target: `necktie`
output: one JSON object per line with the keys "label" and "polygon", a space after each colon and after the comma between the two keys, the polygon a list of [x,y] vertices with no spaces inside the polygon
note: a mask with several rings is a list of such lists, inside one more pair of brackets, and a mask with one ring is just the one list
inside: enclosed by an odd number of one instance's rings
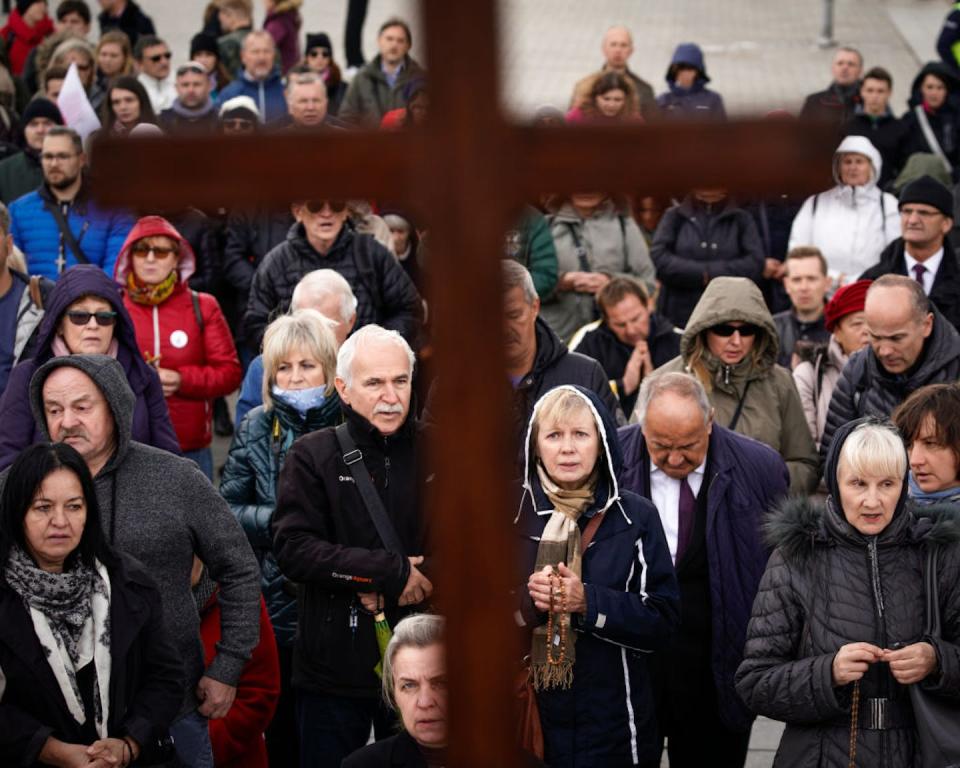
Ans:
{"label": "necktie", "polygon": [[685,477],[680,482],[680,492],[678,508],[679,516],[679,529],[676,562],[680,563],[691,541],[696,510],[696,499]]}
{"label": "necktie", "polygon": [[923,287],[924,285],[924,276],[927,271],[926,267],[922,264],[918,263],[911,268],[914,273],[916,281]]}

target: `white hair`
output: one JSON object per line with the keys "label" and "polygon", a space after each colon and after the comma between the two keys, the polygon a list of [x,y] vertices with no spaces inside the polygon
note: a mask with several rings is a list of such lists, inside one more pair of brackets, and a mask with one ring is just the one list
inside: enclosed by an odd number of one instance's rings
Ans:
{"label": "white hair", "polygon": [[407,342],[397,331],[389,330],[374,324],[370,324],[361,328],[354,333],[344,342],[339,351],[337,357],[336,375],[349,387],[352,382],[353,373],[352,369],[354,359],[359,347],[373,343],[379,343],[394,344],[403,350],[409,359],[409,371],[412,377],[415,363],[415,354]]}
{"label": "white hair", "polygon": [[421,613],[408,616],[400,621],[393,630],[393,634],[385,650],[383,663],[382,686],[383,697],[388,706],[395,709],[393,670],[393,662],[396,655],[400,650],[409,647],[421,649],[442,643],[444,638],[445,619],[439,615]]}
{"label": "white hair", "polygon": [[660,371],[649,375],[642,383],[635,408],[638,422],[644,424],[650,403],[658,396],[666,392],[670,392],[693,401],[700,411],[706,424],[711,420],[713,410],[706,392],[700,381],[695,377],[687,373]]}
{"label": "white hair", "polygon": [[303,276],[294,289],[291,300],[291,312],[307,307],[315,307],[327,296],[339,296],[341,301],[340,305],[339,318],[330,318],[346,325],[357,310],[358,302],[347,280],[339,273],[331,269],[318,269],[310,272]]}
{"label": "white hair", "polygon": [[521,264],[511,259],[502,259],[501,263],[503,292],[506,293],[518,287],[522,288],[525,302],[531,306],[538,297],[538,295],[530,272]]}
{"label": "white hair", "polygon": [[859,425],[848,435],[841,448],[838,459],[838,466],[843,463],[857,478],[872,475],[904,479],[908,468],[906,449],[898,432],[892,424],[885,422],[866,422]]}

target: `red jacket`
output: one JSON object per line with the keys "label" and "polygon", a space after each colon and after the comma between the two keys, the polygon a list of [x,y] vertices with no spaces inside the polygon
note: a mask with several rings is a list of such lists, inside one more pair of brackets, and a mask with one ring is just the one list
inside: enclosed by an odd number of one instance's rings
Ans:
{"label": "red jacket", "polygon": [[[209,721],[209,727],[216,768],[268,768],[268,757],[263,734],[273,717],[280,692],[280,676],[278,656],[274,634],[264,601],[261,596],[260,625],[260,641],[244,668],[238,685],[236,698],[226,717]],[[221,638],[220,625],[221,610],[216,592],[201,612],[201,636],[204,647],[205,664],[209,665],[216,654],[216,645]]]}
{"label": "red jacket", "polygon": [[182,376],[178,391],[166,398],[171,420],[182,450],[190,451],[208,447],[212,440],[212,401],[237,389],[242,379],[241,368],[231,333],[216,299],[208,294],[196,293],[203,326],[201,331],[191,290],[186,283],[195,270],[195,258],[189,244],[166,220],[156,216],[140,219],[131,231],[119,254],[114,278],[124,288],[130,267],[130,249],[135,242],[146,236],[165,235],[180,242],[179,282],[171,295],[159,305],[151,306],[135,303],[125,292],[124,303],[133,321],[138,345],[147,362],[153,362],[159,354],[158,367],[176,370]]}
{"label": "red jacket", "polygon": [[48,36],[54,32],[54,25],[49,17],[45,16],[33,27],[28,26],[17,10],[13,9],[9,15],[8,22],[0,32],[6,44],[11,67],[12,75],[21,75],[30,52],[36,47]]}

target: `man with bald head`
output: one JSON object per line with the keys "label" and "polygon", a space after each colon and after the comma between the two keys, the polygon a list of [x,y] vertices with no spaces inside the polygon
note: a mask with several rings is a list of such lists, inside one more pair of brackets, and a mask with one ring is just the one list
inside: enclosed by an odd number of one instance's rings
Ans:
{"label": "man with bald head", "polygon": [[[653,88],[645,81],[629,69],[628,61],[633,52],[633,39],[629,30],[622,26],[613,26],[608,29],[604,35],[601,48],[605,60],[600,72],[614,71],[630,79],[637,91],[641,114],[646,121],[655,120],[659,113]],[[592,73],[576,83],[571,101],[571,107],[582,107],[588,100],[593,81],[599,73]]]}
{"label": "man with bald head", "polygon": [[887,274],[875,280],[868,290],[864,310],[870,345],[853,354],[843,369],[831,399],[821,446],[821,455],[824,459],[835,431],[842,425],[861,416],[889,417],[895,408],[912,392],[928,384],[954,382],[960,378],[960,335],[929,300],[920,282],[904,275]]}
{"label": "man with bald head", "polygon": [[768,554],[762,539],[761,524],[770,507],[787,494],[790,476],[780,455],[767,446],[717,425],[704,387],[688,373],[660,371],[644,379],[636,406],[640,424],[619,429],[624,458],[622,486],[651,500],[657,507],[676,569],[681,595],[681,626],[674,644],[652,656],[650,666],[661,741],[667,738],[670,768],[712,765],[727,768],[744,766],[753,718],[734,691],[734,675],[742,657],[747,625]]}

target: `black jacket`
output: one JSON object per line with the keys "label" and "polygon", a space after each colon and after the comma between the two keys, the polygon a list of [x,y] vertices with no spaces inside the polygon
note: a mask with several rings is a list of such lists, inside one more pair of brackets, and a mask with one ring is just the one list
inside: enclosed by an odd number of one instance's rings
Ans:
{"label": "black jacket", "polygon": [[846,122],[853,114],[856,107],[861,101],[859,94],[860,83],[850,86],[841,86],[836,83],[832,83],[829,87],[823,91],[812,93],[806,97],[800,113],[800,118],[834,123],[839,126]]}
{"label": "black jacket", "polygon": [[957,133],[960,122],[960,81],[957,77],[954,70],[940,62],[929,62],[918,72],[911,86],[911,96],[908,102],[909,109],[901,118],[904,133],[901,154],[905,163],[911,154],[920,152],[928,153],[933,151],[925,137],[916,114],[916,107],[923,104],[922,83],[928,74],[933,74],[947,85],[948,94],[945,103],[935,112],[926,112],[927,119],[933,132],[945,155],[954,167],[960,159],[960,144]]}
{"label": "black jacket", "polygon": [[[617,394],[625,416],[629,418],[637,399],[639,388],[629,395],[625,394],[622,378],[634,348],[620,341],[605,323],[601,323],[598,327],[586,333],[574,350],[593,359],[600,363]],[[681,332],[667,319],[651,313],[648,346],[654,367],[657,368],[680,354]]]}
{"label": "black jacket", "polygon": [[661,285],[657,306],[658,312],[679,327],[685,326],[708,281],[717,276],[736,276],[747,277],[760,284],[765,258],[756,226],[750,214],[729,198],[711,206],[696,201],[688,195],[682,203],[667,210],[657,227],[651,253]]}
{"label": "black jacket", "polygon": [[862,416],[889,417],[895,408],[917,389],[929,384],[954,382],[960,379],[960,333],[933,307],[934,321],[932,333],[927,339],[920,359],[913,369],[905,374],[893,375],[883,369],[869,345],[851,355],[838,380],[831,399],[820,447],[821,456],[825,457],[835,432],[843,425]]}
{"label": "black jacket", "polygon": [[814,322],[802,323],[790,309],[773,315],[773,320],[777,330],[780,343],[777,363],[792,371],[791,359],[798,342],[809,342],[826,345],[829,341],[831,334],[826,330],[823,315]]}
{"label": "black jacket", "polygon": [[521,447],[523,437],[522,430],[526,429],[536,401],[549,390],[562,384],[581,386],[597,394],[619,425],[625,424],[625,418],[604,370],[597,361],[577,352],[570,352],[565,345],[543,320],[538,317],[535,326],[537,349],[532,369],[516,386],[513,394],[514,422],[516,429],[516,446]]}
{"label": "black jacket", "polygon": [[[380,681],[373,670],[380,658],[371,615],[363,611],[356,594],[377,591],[384,595],[391,627],[405,614],[396,604],[409,576],[410,566],[407,557],[386,550],[371,520],[331,427],[313,432],[296,441],[288,453],[279,477],[277,503],[273,518],[274,552],[282,572],[292,581],[300,584],[298,603],[298,628],[294,647],[293,686],[330,695],[373,699],[379,695]],[[421,512],[423,463],[418,456],[421,429],[410,416],[398,432],[386,438],[364,418],[344,404],[345,419],[407,556],[425,555],[426,531]],[[356,627],[351,630],[351,616],[356,610]]]}
{"label": "black jacket", "polygon": [[395,736],[370,744],[353,753],[343,761],[342,768],[427,768],[426,760],[416,741],[405,730]]}
{"label": "black jacket", "polygon": [[[181,704],[184,690],[183,669],[163,621],[160,595],[154,583],[138,561],[126,555],[120,555],[107,565],[111,583],[110,627],[112,661],[110,683],[108,728],[111,737],[131,736],[142,746],[153,745],[165,735]],[[19,595],[0,581],[0,665],[6,682],[0,707],[0,763],[7,766],[40,766],[37,756],[49,735],[70,743],[81,743],[82,727],[72,718],[38,640],[29,614]]]}
{"label": "black jacket", "polygon": [[101,32],[101,36],[110,30],[118,29],[126,34],[130,40],[131,48],[135,48],[139,37],[143,35],[155,35],[156,31],[152,21],[133,0],[127,0],[127,3],[120,17],[116,18],[106,11],[101,12],[98,16]]}
{"label": "black jacket", "polygon": [[412,345],[416,344],[422,316],[421,300],[415,286],[391,253],[371,236],[356,233],[346,224],[326,255],[321,255],[308,242],[302,224],[297,223],[290,228],[286,240],[268,253],[254,274],[243,325],[244,338],[251,349],[258,351],[266,327],[272,318],[287,311],[296,284],[308,272],[323,268],[333,269],[342,275],[350,285],[358,301],[356,329],[373,322],[398,332]]}
{"label": "black jacket", "polygon": [[882,171],[877,185],[885,189],[889,183],[896,178],[906,159],[903,153],[903,143],[907,130],[906,124],[889,112],[879,117],[873,117],[863,112],[856,112],[841,128],[842,137],[857,135],[867,137],[880,153],[882,160]]}
{"label": "black jacket", "polygon": [[[956,328],[960,329],[960,254],[952,235],[948,234],[944,239],[944,255],[935,277],[929,298],[945,318]],[[902,238],[897,238],[885,248],[881,254],[879,263],[864,272],[859,278],[874,280],[885,274],[894,274],[907,275],[906,263],[904,253],[905,245]]]}

